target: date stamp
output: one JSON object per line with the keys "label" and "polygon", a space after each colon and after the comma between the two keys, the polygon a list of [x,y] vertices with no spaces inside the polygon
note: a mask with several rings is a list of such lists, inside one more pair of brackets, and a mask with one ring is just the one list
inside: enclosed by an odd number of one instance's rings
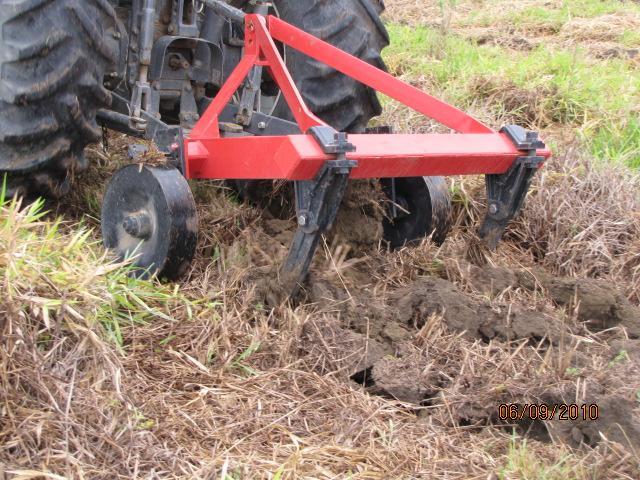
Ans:
{"label": "date stamp", "polygon": [[536,420],[555,420],[574,421],[578,420],[589,421],[593,421],[599,418],[599,408],[597,404],[500,404],[498,410],[499,418],[503,421],[515,421],[527,419]]}

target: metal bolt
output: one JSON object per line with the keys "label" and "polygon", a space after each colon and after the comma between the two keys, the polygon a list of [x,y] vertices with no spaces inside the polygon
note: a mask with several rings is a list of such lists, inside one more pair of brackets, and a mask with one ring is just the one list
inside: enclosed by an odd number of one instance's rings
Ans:
{"label": "metal bolt", "polygon": [[147,239],[151,236],[152,228],[151,220],[148,214],[144,212],[136,212],[124,218],[122,225],[126,233],[136,238],[143,239]]}
{"label": "metal bolt", "polygon": [[492,203],[489,207],[489,213],[491,214],[497,214],[499,209],[497,205]]}
{"label": "metal bolt", "polygon": [[262,130],[266,129],[267,125],[266,122],[262,121],[258,123],[258,127],[261,131]]}
{"label": "metal bolt", "polygon": [[306,215],[305,214],[301,214],[298,218],[298,224],[303,227],[306,226],[308,220]]}

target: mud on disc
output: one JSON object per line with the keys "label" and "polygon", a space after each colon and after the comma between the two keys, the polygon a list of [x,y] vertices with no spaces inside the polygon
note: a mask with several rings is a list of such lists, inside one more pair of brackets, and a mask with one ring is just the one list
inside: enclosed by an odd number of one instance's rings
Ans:
{"label": "mud on disc", "polygon": [[175,280],[185,273],[194,256],[197,242],[197,213],[192,193],[187,182],[176,168],[139,165],[128,165],[116,172],[107,186],[102,207],[102,231],[105,247],[115,252],[120,259],[135,257],[133,264],[137,267],[136,276],[144,278],[155,275],[171,280]]}

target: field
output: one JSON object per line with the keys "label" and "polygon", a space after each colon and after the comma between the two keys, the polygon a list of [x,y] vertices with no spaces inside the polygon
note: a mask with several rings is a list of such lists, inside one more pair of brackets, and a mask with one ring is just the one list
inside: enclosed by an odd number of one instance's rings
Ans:
{"label": "field", "polygon": [[[101,197],[110,173],[126,161],[126,138],[109,133],[108,144],[89,147],[90,169],[79,176],[73,195],[56,204],[40,201],[26,208],[0,194],[0,479],[61,478],[344,479],[640,479],[640,120],[640,3],[631,0],[387,0],[386,22],[393,40],[384,57],[393,74],[466,110],[494,127],[513,122],[541,131],[556,155],[538,175],[523,213],[508,230],[497,252],[489,253],[476,243],[475,230],[484,212],[483,178],[452,178],[449,185],[455,201],[455,228],[441,248],[428,241],[393,253],[382,249],[376,205],[370,202],[346,205],[335,231],[321,245],[301,304],[266,307],[266,281],[285,254],[296,224],[239,202],[219,183],[194,183],[202,233],[195,265],[180,285],[133,280],[126,265],[114,264],[102,248],[99,231]],[[405,132],[432,131],[440,128],[386,98],[384,115],[374,121]],[[514,419],[501,419],[501,405],[517,405]],[[563,412],[562,404],[580,406]]]}

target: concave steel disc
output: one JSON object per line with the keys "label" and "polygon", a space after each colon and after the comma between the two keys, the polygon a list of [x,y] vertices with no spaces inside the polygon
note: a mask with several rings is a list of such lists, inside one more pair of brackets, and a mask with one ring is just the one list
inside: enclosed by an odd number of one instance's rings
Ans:
{"label": "concave steel disc", "polygon": [[176,168],[139,165],[128,165],[117,171],[110,181],[105,193],[102,208],[102,233],[105,246],[116,253],[120,259],[135,257],[134,263],[137,267],[136,276],[144,278],[155,275],[171,280],[175,280],[185,273],[193,258],[196,251],[198,223],[195,204],[192,193],[187,182]]}
{"label": "concave steel disc", "polygon": [[408,178],[381,179],[381,185],[386,196],[392,201],[395,193],[395,204],[389,208],[390,213],[383,223],[384,238],[392,249],[396,249],[414,241],[419,241],[423,238],[432,234],[433,241],[440,245],[445,240],[451,225],[451,202],[446,180],[442,177],[406,177]]}

